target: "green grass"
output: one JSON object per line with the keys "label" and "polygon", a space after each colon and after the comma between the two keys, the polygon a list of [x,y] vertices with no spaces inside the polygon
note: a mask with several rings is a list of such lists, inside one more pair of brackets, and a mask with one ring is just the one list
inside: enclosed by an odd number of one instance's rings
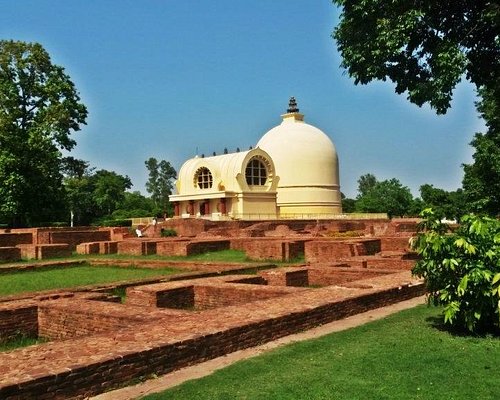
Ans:
{"label": "green grass", "polygon": [[245,361],[239,362],[208,377],[192,381],[161,393],[144,397],[149,400],[158,399],[336,399],[357,400],[382,399],[497,400],[500,392],[500,369],[497,364],[500,359],[500,338],[455,336],[440,328],[437,317],[440,311],[421,306],[372,323],[317,339],[293,344]]}
{"label": "green grass", "polygon": [[124,280],[154,277],[167,275],[179,272],[178,270],[172,268],[150,269],[143,269],[132,267],[100,267],[82,266],[78,265],[73,267],[56,267],[49,269],[24,271],[20,272],[6,273],[0,275],[0,296],[4,296],[8,295],[53,289],[62,289],[95,284],[100,284],[116,282]]}
{"label": "green grass", "polygon": [[262,263],[287,264],[304,263],[306,258],[302,255],[288,262],[278,262],[275,260],[255,260],[249,259],[244,251],[229,249],[227,250],[223,250],[187,256],[168,256],[152,255],[144,256],[120,254],[98,255],[75,255],[73,259],[99,258],[123,260],[130,259],[158,260],[169,261],[189,261],[216,262],[241,263],[246,263],[250,262],[262,264]]}
{"label": "green grass", "polygon": [[47,340],[43,338],[37,338],[29,337],[22,335],[16,337],[4,342],[0,342],[0,352],[3,352],[12,350],[37,344],[46,342]]}

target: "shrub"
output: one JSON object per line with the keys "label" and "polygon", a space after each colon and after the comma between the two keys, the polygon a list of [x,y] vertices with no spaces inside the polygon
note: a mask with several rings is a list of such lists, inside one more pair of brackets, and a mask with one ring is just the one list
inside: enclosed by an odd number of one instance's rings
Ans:
{"label": "shrub", "polygon": [[129,219],[113,219],[111,220],[102,220],[97,223],[98,226],[107,227],[131,227],[133,222]]}
{"label": "shrub", "polygon": [[443,314],[445,323],[457,328],[466,329],[472,332],[480,332],[499,328],[500,292],[500,221],[491,218],[469,215],[462,217],[460,225],[453,233],[449,232],[448,226],[440,222],[431,209],[425,209],[421,215],[424,219],[419,228],[419,233],[413,241],[413,247],[421,257],[412,270],[414,275],[424,278],[427,284],[429,300],[431,304],[444,306]]}
{"label": "shrub", "polygon": [[162,229],[161,232],[161,237],[173,237],[177,236],[177,232],[173,229]]}

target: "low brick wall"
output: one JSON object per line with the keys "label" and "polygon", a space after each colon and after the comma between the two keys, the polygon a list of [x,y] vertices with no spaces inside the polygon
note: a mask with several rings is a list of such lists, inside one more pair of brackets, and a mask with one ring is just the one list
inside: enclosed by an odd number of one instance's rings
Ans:
{"label": "low brick wall", "polygon": [[373,255],[381,251],[381,244],[380,239],[341,240],[331,240],[313,240],[305,242],[305,248],[304,253],[306,261],[312,263],[326,263],[351,257],[367,255]]}
{"label": "low brick wall", "polygon": [[79,231],[75,230],[67,231],[49,231],[48,236],[48,243],[53,244],[68,244],[71,250],[75,250],[78,244],[86,242],[109,241],[111,240],[111,233],[109,229],[105,230],[95,230]]}
{"label": "low brick wall", "polygon": [[72,299],[73,300],[64,300],[43,302],[39,305],[38,318],[38,327],[39,336],[53,340],[57,340],[80,337],[113,330],[118,330],[127,325],[139,322],[142,320],[133,314],[128,312],[124,306],[116,304],[107,304],[105,308],[97,301],[80,301]]}
{"label": "low brick wall", "polygon": [[244,251],[249,258],[253,260],[266,260],[289,261],[303,254],[304,254],[304,244],[307,239],[297,240],[266,238],[239,238],[237,239],[231,239],[231,249],[240,250]]}
{"label": "low brick wall", "polygon": [[394,236],[390,237],[384,237],[380,238],[381,242],[381,252],[388,251],[397,251],[406,252],[411,250],[410,245],[410,237],[402,236]]}
{"label": "low brick wall", "polygon": [[9,306],[8,308],[0,306],[0,343],[1,343],[20,335],[24,335],[30,337],[38,337],[38,307],[35,305],[27,305]]}
{"label": "low brick wall", "polygon": [[190,255],[201,254],[208,252],[214,252],[219,251],[226,250],[230,249],[230,240],[211,240],[209,241],[197,241],[188,243],[186,250],[186,255]]}
{"label": "low brick wall", "polygon": [[83,243],[79,244],[76,246],[76,250],[77,254],[98,254],[100,253],[100,249],[99,242],[92,242],[88,243]]}
{"label": "low brick wall", "polygon": [[0,247],[13,247],[20,244],[32,244],[33,240],[33,234],[30,232],[20,232],[18,233],[0,233]]}
{"label": "low brick wall", "polygon": [[333,269],[323,268],[309,268],[308,271],[309,285],[316,286],[343,285],[355,281],[369,279],[380,275],[387,274],[387,271],[366,269],[344,268],[337,268]]}
{"label": "low brick wall", "polygon": [[305,287],[309,285],[308,270],[307,268],[282,268],[275,270],[271,270],[261,271],[257,274],[266,280],[268,285],[282,286],[286,286]]}
{"label": "low brick wall", "polygon": [[222,285],[194,285],[194,305],[197,310],[204,310],[221,307],[232,306],[280,296],[291,292],[287,288],[256,285],[228,284]]}
{"label": "low brick wall", "polygon": [[19,248],[15,247],[0,247],[0,264],[1,262],[12,261],[17,261],[21,260],[21,251]]}
{"label": "low brick wall", "polygon": [[118,242],[117,247],[117,254],[136,255],[150,255],[157,254],[157,242],[153,241],[149,241],[137,239],[129,240]]}
{"label": "low brick wall", "polygon": [[18,245],[21,251],[21,257],[24,259],[41,259],[61,257],[68,257],[72,255],[72,252],[70,248],[67,244],[45,244],[41,245]]}

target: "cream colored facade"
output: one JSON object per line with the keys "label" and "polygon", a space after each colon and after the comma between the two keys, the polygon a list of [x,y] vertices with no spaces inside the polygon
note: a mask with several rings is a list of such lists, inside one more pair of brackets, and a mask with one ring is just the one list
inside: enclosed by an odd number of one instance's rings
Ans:
{"label": "cream colored facade", "polygon": [[260,214],[277,215],[276,200],[276,190],[279,178],[276,176],[274,164],[270,156],[264,151],[260,149],[254,149],[243,152],[239,152],[210,157],[196,157],[186,161],[180,169],[176,183],[177,195],[170,195],[170,201],[174,203],[175,216],[184,217],[203,216],[218,219],[226,216],[237,218],[242,215]]}
{"label": "cream colored facade", "polygon": [[339,177],[339,166],[337,153],[334,145],[327,135],[317,128],[304,122],[304,116],[298,112],[293,97],[287,113],[282,116],[283,122],[266,133],[252,150],[210,157],[196,157],[186,161],[180,169],[176,184],[177,194],[170,195],[170,201],[174,203],[175,215],[179,217],[203,217],[215,219],[232,218],[246,219],[291,218],[295,216],[307,215],[311,217],[338,214],[342,213]]}

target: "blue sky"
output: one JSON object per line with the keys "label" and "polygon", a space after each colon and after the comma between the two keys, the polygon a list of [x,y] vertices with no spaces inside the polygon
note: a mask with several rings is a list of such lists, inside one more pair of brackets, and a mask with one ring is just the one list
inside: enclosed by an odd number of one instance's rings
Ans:
{"label": "blue sky", "polygon": [[460,187],[463,174],[461,164],[471,162],[472,148],[468,145],[474,134],[484,126],[474,110],[474,91],[470,84],[464,83],[457,86],[452,107],[445,116],[437,116],[427,107],[420,108],[407,102],[405,96],[396,95],[391,82],[356,86],[340,67],[341,60],[331,33],[338,21],[340,11],[327,0],[258,0],[246,1],[224,0],[145,0],[141,1],[119,0],[0,0],[0,38],[39,42],[48,50],[54,63],[64,66],[78,89],[89,111],[87,125],[74,136],[78,144],[72,155],[90,162],[93,167],[112,170],[130,177],[136,189],[146,194],[144,187],[148,175],[143,162],[150,157],[168,160],[178,170],[184,161],[198,153],[221,153],[226,146],[230,151],[255,145],[262,135],[280,122],[290,96],[295,96],[306,121],[324,131],[334,142],[340,158],[341,190],[349,197],[356,196],[357,180],[363,174],[372,173],[380,180],[396,177],[417,196],[419,186],[426,183],[449,190]]}

